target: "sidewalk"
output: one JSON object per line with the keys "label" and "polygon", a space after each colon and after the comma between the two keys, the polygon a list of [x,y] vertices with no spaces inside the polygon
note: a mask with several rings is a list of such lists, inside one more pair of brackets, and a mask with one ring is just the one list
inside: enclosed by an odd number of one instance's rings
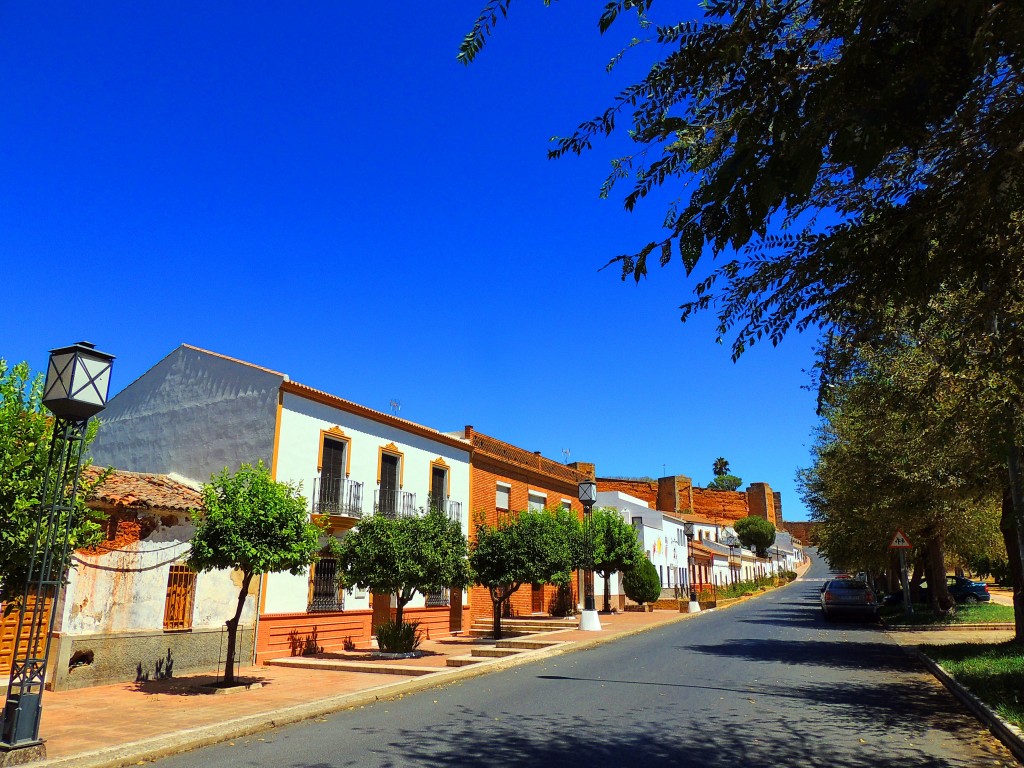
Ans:
{"label": "sidewalk", "polygon": [[423,658],[398,662],[369,662],[364,654],[324,654],[320,659],[300,657],[294,661],[316,661],[411,666],[418,669],[416,675],[326,670],[322,668],[271,666],[242,668],[240,676],[262,687],[219,695],[202,692],[197,687],[215,680],[211,675],[191,675],[166,680],[108,685],[45,694],[41,732],[47,748],[47,760],[32,764],[41,767],[117,768],[262,731],[274,727],[410,693],[573,650],[608,642],[655,627],[700,616],[667,611],[601,615],[602,632],[582,632],[574,629],[529,636],[560,644],[462,667],[446,667],[448,657],[468,654],[470,646],[495,647],[491,639],[443,638],[422,643]]}

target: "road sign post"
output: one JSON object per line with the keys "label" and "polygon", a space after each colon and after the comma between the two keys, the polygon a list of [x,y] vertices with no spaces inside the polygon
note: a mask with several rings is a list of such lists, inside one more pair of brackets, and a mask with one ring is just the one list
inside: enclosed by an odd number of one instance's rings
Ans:
{"label": "road sign post", "polygon": [[897,530],[888,548],[898,550],[899,554],[901,570],[901,580],[905,615],[910,616],[913,612],[910,594],[908,570],[906,555],[907,550],[911,549],[912,545],[906,536],[902,531]]}

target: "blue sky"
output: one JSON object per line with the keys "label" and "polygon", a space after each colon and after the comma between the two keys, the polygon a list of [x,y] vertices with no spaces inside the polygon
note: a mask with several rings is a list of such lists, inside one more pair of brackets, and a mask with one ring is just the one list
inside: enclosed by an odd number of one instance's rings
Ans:
{"label": "blue sky", "polygon": [[616,91],[645,68],[639,56],[607,75],[603,67],[634,31],[627,25],[600,38],[595,4],[519,2],[472,67],[455,62],[459,42],[474,21],[482,0],[448,0],[439,4],[298,2],[118,4],[101,1],[0,5],[0,265],[5,283],[0,357],[42,368],[49,348],[86,338],[116,356],[113,390],[118,391],[183,341],[285,372],[294,379],[384,411],[397,398],[403,417],[447,431],[467,425],[553,458],[596,462],[600,475],[651,476],[685,474],[706,485],[716,456],[725,456],[745,483],[764,480],[783,493],[785,517],[804,520],[793,476],[808,460],[815,396],[806,390],[814,337],[793,335],[776,348],[755,348],[734,365],[727,346],[716,345],[712,316],[680,324],[678,308],[693,289],[677,262],[636,286],[601,265],[657,235],[666,195],[655,195],[629,215],[618,196],[602,201],[597,194],[620,138],[583,157],[547,161],[548,141],[602,110]]}

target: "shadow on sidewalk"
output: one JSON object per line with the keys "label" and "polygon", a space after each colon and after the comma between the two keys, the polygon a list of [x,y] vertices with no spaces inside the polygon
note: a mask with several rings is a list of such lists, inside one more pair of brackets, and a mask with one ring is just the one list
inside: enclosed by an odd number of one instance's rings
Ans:
{"label": "shadow on sidewalk", "polygon": [[[176,678],[167,678],[156,680],[142,680],[134,682],[134,692],[152,695],[156,694],[178,696],[203,696],[215,694],[217,690],[216,686],[223,679],[215,675],[210,674]],[[266,677],[245,675],[236,678],[236,685],[227,696],[237,692],[241,695],[243,686],[257,684],[261,687],[268,687],[274,683]]]}

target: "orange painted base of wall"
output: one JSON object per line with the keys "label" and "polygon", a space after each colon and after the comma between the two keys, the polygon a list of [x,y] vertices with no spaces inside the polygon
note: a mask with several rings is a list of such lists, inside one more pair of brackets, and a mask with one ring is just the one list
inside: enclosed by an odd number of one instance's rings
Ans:
{"label": "orange painted base of wall", "polygon": [[[256,665],[271,659],[322,652],[338,652],[350,649],[354,646],[365,646],[372,638],[371,622],[372,610],[314,613],[267,614],[260,616],[256,644]],[[418,621],[424,639],[450,636],[450,609],[446,607],[430,608],[406,608],[402,615],[405,621]],[[463,616],[463,626],[468,625],[465,606]]]}
{"label": "orange painted base of wall", "polygon": [[[548,613],[550,605],[555,601],[559,589],[553,585],[546,585],[542,587],[543,597],[538,606],[534,602],[533,585],[527,584],[519,588],[512,596],[509,601],[514,616],[528,616],[534,613]],[[488,588],[475,586],[469,589],[471,613],[471,620],[481,619],[492,620],[493,606]],[[577,594],[574,588],[573,595],[575,600]],[[534,610],[539,607],[539,611]]]}

